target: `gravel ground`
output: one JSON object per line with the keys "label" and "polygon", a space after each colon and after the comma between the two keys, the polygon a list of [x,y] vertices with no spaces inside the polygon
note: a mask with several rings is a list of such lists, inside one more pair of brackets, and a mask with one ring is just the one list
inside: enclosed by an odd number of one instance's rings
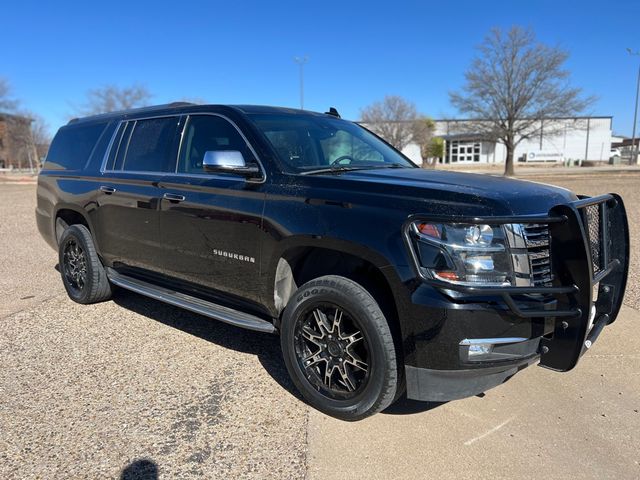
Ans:
{"label": "gravel ground", "polygon": [[114,301],[90,306],[76,305],[66,297],[56,270],[56,254],[38,237],[33,220],[34,186],[0,185],[0,237],[5,239],[1,267],[3,295],[1,304],[0,360],[0,478],[155,478],[154,470],[164,478],[302,478],[305,472],[306,428],[307,408],[294,394],[283,364],[277,337],[245,331],[126,292],[119,292]]}

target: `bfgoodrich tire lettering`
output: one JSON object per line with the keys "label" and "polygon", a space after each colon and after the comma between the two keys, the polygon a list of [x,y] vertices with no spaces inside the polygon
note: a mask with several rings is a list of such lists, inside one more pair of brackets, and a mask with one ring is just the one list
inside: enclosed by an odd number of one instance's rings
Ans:
{"label": "bfgoodrich tire lettering", "polygon": [[398,369],[393,338],[388,324],[377,302],[362,286],[351,280],[338,276],[324,276],[309,282],[301,287],[292,297],[285,310],[281,325],[281,344],[286,366],[296,386],[311,405],[324,413],[345,420],[359,420],[383,410],[393,402],[398,382]]}
{"label": "bfgoodrich tire lettering", "polygon": [[70,298],[78,303],[85,304],[95,303],[109,299],[112,294],[112,287],[108,279],[104,268],[98,256],[89,230],[83,225],[72,225],[65,229],[60,238],[59,245],[59,268],[65,288]]}

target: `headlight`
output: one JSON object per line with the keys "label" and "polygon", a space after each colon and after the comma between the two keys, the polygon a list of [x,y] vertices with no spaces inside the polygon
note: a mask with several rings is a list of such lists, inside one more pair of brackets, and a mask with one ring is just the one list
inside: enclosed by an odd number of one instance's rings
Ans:
{"label": "headlight", "polygon": [[513,284],[513,272],[510,255],[507,250],[504,231],[502,225],[441,224],[437,223],[416,222],[411,225],[416,241],[417,253],[420,264],[430,277],[451,283],[466,285],[505,286]]}

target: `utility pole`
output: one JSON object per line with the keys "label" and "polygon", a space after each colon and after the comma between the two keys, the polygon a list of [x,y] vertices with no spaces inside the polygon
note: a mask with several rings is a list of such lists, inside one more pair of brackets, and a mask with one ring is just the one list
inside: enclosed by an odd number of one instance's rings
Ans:
{"label": "utility pole", "polygon": [[300,109],[304,110],[304,65],[308,62],[309,58],[305,55],[304,57],[295,57],[294,62],[298,64],[300,68],[299,67],[300,76],[299,74],[300,82]]}
{"label": "utility pole", "polygon": [[[631,156],[630,163],[636,163],[637,161],[639,148],[636,148],[635,144],[636,140],[635,136],[636,132],[636,126],[638,110],[638,104],[640,93],[640,63],[638,69],[637,86],[636,91],[635,106],[634,115],[632,136],[631,149]],[[640,51],[633,51],[629,48],[627,48],[628,53],[633,56],[640,56]]]}

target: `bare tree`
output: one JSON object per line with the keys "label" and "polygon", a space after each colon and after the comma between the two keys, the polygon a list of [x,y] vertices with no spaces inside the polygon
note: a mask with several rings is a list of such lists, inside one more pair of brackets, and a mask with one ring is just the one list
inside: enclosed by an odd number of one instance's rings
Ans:
{"label": "bare tree", "polygon": [[416,123],[421,119],[414,104],[399,96],[391,95],[385,97],[382,101],[376,102],[368,106],[361,110],[361,123],[365,124],[367,128],[383,138],[397,149],[401,150],[415,139],[419,143],[421,139],[417,138],[424,133],[424,126]]}
{"label": "bare tree", "polygon": [[46,156],[52,139],[49,126],[42,116],[32,112],[26,112],[23,114],[31,120],[30,129],[30,141],[33,145],[35,149],[35,156],[38,161]]}
{"label": "bare tree", "polygon": [[12,90],[8,80],[0,76],[0,111],[8,112],[12,112],[16,110],[19,104],[19,101],[12,97]]}
{"label": "bare tree", "polygon": [[105,113],[133,108],[147,106],[152,95],[146,87],[141,85],[136,84],[129,87],[119,87],[115,85],[107,85],[87,92],[87,98],[85,104],[79,107],[73,107],[76,114],[83,116]]}
{"label": "bare tree", "polygon": [[576,116],[594,102],[594,97],[583,98],[581,89],[571,87],[568,82],[569,72],[562,67],[568,57],[568,53],[556,47],[551,47],[537,42],[532,31],[515,26],[506,33],[494,28],[479,47],[479,56],[475,58],[465,76],[466,81],[461,92],[450,93],[450,101],[461,113],[479,121],[471,123],[471,128],[482,137],[503,143],[507,151],[505,175],[514,175],[514,152],[517,145],[523,140],[539,135],[543,127],[545,135],[553,135],[561,132],[554,130],[564,128],[559,122],[544,122],[545,119]]}

